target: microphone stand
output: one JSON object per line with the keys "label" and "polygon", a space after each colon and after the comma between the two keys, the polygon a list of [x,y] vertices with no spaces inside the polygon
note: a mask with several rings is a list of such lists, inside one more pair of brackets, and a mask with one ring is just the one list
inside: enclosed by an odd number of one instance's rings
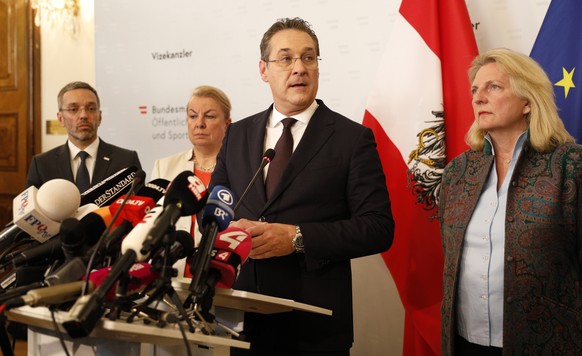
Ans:
{"label": "microphone stand", "polygon": [[[171,226],[162,238],[162,243],[164,251],[163,263],[160,267],[160,275],[153,284],[153,291],[148,296],[146,300],[131,309],[131,313],[127,319],[127,322],[131,323],[135,317],[140,316],[147,315],[148,305],[157,300],[163,300],[165,295],[170,299],[181,317],[187,324],[190,332],[195,333],[195,327],[189,317],[179,297],[171,283],[176,271],[169,262],[168,257],[170,254],[171,247],[175,240],[175,226]],[[164,323],[164,320],[158,320],[158,323]],[[157,264],[152,261],[152,267]]]}
{"label": "microphone stand", "polygon": [[[196,298],[193,307],[193,311],[196,316],[205,327],[200,329],[206,334],[213,334],[215,333],[213,329],[209,324],[215,322],[215,316],[210,311],[213,304],[213,299],[215,295],[215,286],[221,276],[217,273],[210,273],[203,282],[203,286],[201,286],[201,290]],[[189,299],[188,304],[192,301]],[[215,272],[214,270],[209,272]],[[192,298],[191,294],[189,298]]]}

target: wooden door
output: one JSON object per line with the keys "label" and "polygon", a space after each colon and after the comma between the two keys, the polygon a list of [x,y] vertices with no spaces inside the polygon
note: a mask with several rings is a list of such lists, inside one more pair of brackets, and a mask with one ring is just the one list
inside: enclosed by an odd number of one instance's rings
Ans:
{"label": "wooden door", "polygon": [[12,204],[13,198],[24,190],[28,167],[33,154],[40,151],[40,138],[41,134],[40,115],[40,30],[34,25],[33,14],[29,0],[0,0],[0,226],[0,231],[6,223],[12,221]]}

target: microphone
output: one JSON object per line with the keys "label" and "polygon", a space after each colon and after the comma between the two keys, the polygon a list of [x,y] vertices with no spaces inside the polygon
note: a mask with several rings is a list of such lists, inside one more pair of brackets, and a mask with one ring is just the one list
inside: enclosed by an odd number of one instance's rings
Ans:
{"label": "microphone", "polygon": [[142,247],[145,239],[148,234],[153,227],[155,222],[163,212],[163,208],[161,205],[157,205],[149,211],[143,218],[127,235],[123,240],[121,246],[121,251],[122,255],[128,254],[131,250],[135,255],[136,260],[143,261],[149,257],[149,253],[145,254],[140,253]]}
{"label": "microphone", "polygon": [[[55,236],[54,238],[42,244],[17,253],[6,256],[12,259],[12,263],[14,267],[44,263],[63,258],[64,253],[61,247],[62,241],[62,236]],[[84,245],[92,246],[96,243],[99,237],[111,220],[111,215],[108,207],[101,207],[83,217],[75,229],[79,230],[85,234],[84,241]]]}
{"label": "microphone", "polygon": [[[0,302],[16,296],[21,295],[32,289],[38,288],[80,280],[84,275],[86,259],[83,255],[83,257],[75,257],[60,267],[53,273],[46,277],[42,281],[42,277],[31,283],[16,287],[6,291],[0,295]],[[72,233],[76,237],[64,237],[72,239],[78,239],[77,231],[82,232],[82,237],[83,243],[82,250],[75,251],[75,248],[81,249],[81,245],[73,244],[73,251],[69,250],[68,253],[72,256],[77,256],[82,254],[88,246],[94,245],[111,220],[111,216],[108,207],[102,207],[95,211],[88,214],[80,220]],[[26,265],[46,265],[53,261],[61,259],[65,257],[65,253],[62,247],[62,236],[60,235],[53,238],[45,243],[14,254],[9,255],[15,268]]]}
{"label": "microphone", "polygon": [[[85,283],[84,281],[76,281],[54,286],[34,289],[27,292],[24,296],[11,299],[5,303],[5,310],[26,305],[33,307],[48,305],[57,305],[76,300],[82,293]],[[128,292],[132,294],[136,294],[145,288],[158,277],[157,273],[151,271],[151,266],[146,263],[139,263],[132,266],[128,273],[129,279]],[[92,292],[101,286],[108,277],[110,273],[110,267],[106,267],[92,272],[89,277],[89,291]],[[115,296],[114,289],[112,289],[105,294],[104,301],[112,300]]]}
{"label": "microphone", "polygon": [[136,195],[150,197],[156,201],[156,202],[166,194],[166,191],[170,183],[167,179],[157,178],[147,183],[137,191]]}
{"label": "microphone", "polygon": [[167,265],[172,265],[179,260],[186,257],[190,256],[194,251],[194,240],[191,234],[183,230],[177,230],[175,233],[175,241],[170,248],[169,254],[166,258],[165,251],[160,252],[153,257],[151,263],[153,269],[157,269],[161,268],[164,264],[164,260],[166,260]]}
{"label": "microphone", "polygon": [[5,302],[0,309],[6,310],[27,305],[34,307],[43,305],[60,304],[74,300],[81,294],[84,282],[82,281],[78,281],[57,286],[59,287],[49,287],[31,290],[21,297],[16,297]]}
{"label": "microphone", "polygon": [[42,243],[59,233],[60,221],[72,215],[80,207],[80,196],[77,188],[72,182],[62,179],[54,179],[45,183],[38,189],[33,185],[14,198],[13,203],[13,223],[36,240]]}
{"label": "microphone", "polygon": [[[143,185],[143,181],[145,180],[145,172],[140,169],[133,175],[133,179],[128,191],[127,194],[123,195],[122,197],[116,205],[116,209],[110,211],[112,212],[114,222],[116,220],[121,212],[121,208],[124,207],[130,196],[132,196],[137,189],[137,187]],[[110,231],[114,224],[112,222],[105,230],[104,234],[106,234]]]}
{"label": "microphone", "polygon": [[[164,196],[166,189],[169,184],[169,181],[165,179],[157,179],[148,183],[141,188],[136,195],[128,198],[120,212],[118,217],[113,224],[113,227],[118,226],[122,221],[127,220],[131,222],[134,226],[140,222],[149,210],[155,206],[157,201]],[[115,214],[122,204],[126,196],[123,195],[112,203],[109,207],[111,214]]]}
{"label": "microphone", "polygon": [[235,206],[233,210],[235,214],[243,200],[246,196],[256,180],[262,172],[266,166],[268,164],[271,162],[275,155],[274,149],[267,149],[264,154],[260,165],[255,174],[245,189],[243,193]]}
{"label": "microphone", "polygon": [[82,231],[80,227],[81,223],[77,218],[66,218],[61,224],[60,232],[61,248],[66,261],[69,261],[76,257],[82,256],[85,251],[85,240],[84,231]]}
{"label": "microphone", "polygon": [[[94,263],[95,259],[100,252],[102,252],[102,246],[108,236],[113,224],[111,223],[106,228],[98,240],[94,249],[93,248],[87,259],[86,277],[87,281]],[[138,170],[127,195],[120,203],[113,216],[113,220],[116,220],[125,209],[129,197],[136,190],[137,186],[141,186],[143,181],[145,178],[145,172],[142,170]],[[148,183],[148,187],[144,187],[144,194],[151,194],[158,200],[167,185],[167,180],[161,179],[155,182]],[[146,203],[144,204],[133,205],[139,212],[140,219],[150,207],[154,206],[153,198],[149,197],[141,197],[141,198],[132,200],[140,203],[140,199]],[[133,224],[127,220],[124,219],[119,228],[123,228],[119,234],[120,229],[115,229],[115,245],[124,235],[130,231]],[[112,246],[112,239],[109,239],[105,247],[107,249]],[[130,261],[132,257],[128,256],[125,261]],[[132,217],[138,216],[130,214]],[[141,209],[142,205],[145,209]],[[128,272],[125,268],[124,272]]]}
{"label": "microphone", "polygon": [[[183,171],[173,180],[167,190],[163,209],[159,206],[155,206],[143,219],[126,237],[122,243],[122,255],[112,267],[110,272],[104,282],[91,293],[80,298],[72,309],[68,321],[62,324],[72,337],[80,337],[88,335],[104,312],[103,301],[106,295],[114,286],[120,278],[124,276],[136,260],[143,260],[149,257],[150,253],[156,250],[171,226],[173,226],[178,218],[183,215],[191,215],[200,210],[206,196],[206,189],[202,181],[189,171]],[[145,229],[148,234],[143,234]]]}
{"label": "microphone", "polygon": [[[88,249],[84,255],[76,257],[67,262],[54,272],[46,277],[37,288],[49,286],[52,286],[84,279],[90,258],[95,254],[96,256],[93,261],[93,264],[101,264],[104,260],[103,256],[109,257],[113,254],[119,254],[119,246],[123,237],[134,227],[129,221],[124,221],[120,226],[115,229],[107,236],[107,240],[105,246],[100,246],[96,243]],[[99,230],[104,232],[104,229]]]}
{"label": "microphone", "polygon": [[114,298],[116,286],[121,276],[129,275],[127,293],[134,294],[144,289],[159,277],[159,273],[151,271],[151,267],[148,263],[126,264],[129,260],[122,257],[113,267],[107,267],[108,272],[102,282],[94,289],[92,293],[81,296],[70,309],[67,319],[62,324],[69,335],[74,338],[84,337],[90,334],[105,311],[104,301]]}
{"label": "microphone", "polygon": [[[129,250],[133,250],[136,254],[137,260],[144,261],[148,256],[153,246],[152,237],[153,234],[159,234],[160,224],[169,222],[161,222],[162,216],[166,209],[159,205],[152,208],[126,237],[122,243],[121,250],[122,254],[126,254]],[[181,204],[189,211],[184,211],[191,215],[198,211],[203,203],[206,196],[206,189],[201,181],[189,171],[184,171],[177,176],[168,187],[164,203],[166,205],[176,205],[176,201],[185,200],[187,204]],[[150,245],[143,253],[142,249],[147,240]],[[162,237],[169,225],[167,225],[162,232]],[[157,226],[157,230],[153,228]]]}
{"label": "microphone", "polygon": [[207,279],[207,273],[215,240],[218,232],[226,229],[231,221],[234,214],[232,207],[235,203],[233,193],[228,189],[217,184],[212,190],[210,194],[204,211],[202,220],[203,232],[199,248],[194,255],[191,267],[192,279],[189,289],[196,297],[201,296],[203,287]]}
{"label": "microphone", "polygon": [[5,225],[5,227],[0,233],[0,251],[5,250],[8,246],[12,245],[15,241],[29,236],[23,231],[12,221]]}
{"label": "microphone", "polygon": [[[96,245],[88,252],[87,261],[92,253],[100,253],[108,251],[119,251],[122,239],[128,233],[139,223],[154,205],[151,204],[152,201],[156,201],[163,197],[169,184],[168,180],[159,178],[147,183],[139,189],[138,194],[131,198],[137,202],[137,204],[127,204],[122,207],[119,216],[114,225],[115,227],[112,232],[102,238],[105,245],[104,247],[99,244]],[[111,209],[111,206],[108,208],[110,216],[119,209]],[[119,198],[114,204],[121,205]],[[101,235],[105,229],[99,229]],[[110,218],[108,224],[112,221]],[[145,202],[145,204],[140,203]]]}
{"label": "microphone", "polygon": [[[86,216],[90,213],[100,208],[94,204],[85,204],[77,209],[75,213],[73,214],[73,218],[80,219]],[[61,242],[58,234],[54,237],[44,243],[46,244],[56,239],[60,241],[51,242],[52,245],[47,246],[40,248],[49,251],[53,250],[57,251],[57,247]],[[20,251],[14,252],[3,257],[3,260],[7,260],[9,265],[10,260],[24,253],[26,254],[29,249],[25,251]],[[16,262],[16,266],[26,264],[26,261],[21,261],[21,263]],[[49,257],[55,257],[55,259],[62,256],[58,255],[54,255],[50,254]],[[62,229],[62,223],[60,223],[59,230],[59,234]],[[32,247],[32,249],[38,249],[38,244],[36,247]]]}
{"label": "microphone", "polygon": [[92,187],[81,194],[81,205],[93,203],[101,207],[102,206],[109,205],[117,198],[122,195],[127,193],[133,183],[135,175],[139,169],[138,167],[132,165],[132,166],[120,170]]}
{"label": "microphone", "polygon": [[164,201],[164,209],[160,216],[155,220],[151,229],[143,241],[139,254],[146,255],[157,248],[170,227],[174,226],[177,220],[182,216],[187,216],[195,214],[203,208],[207,195],[207,191],[203,182],[190,171],[184,171],[176,176],[168,188]]}
{"label": "microphone", "polygon": [[[101,257],[115,251],[117,254],[121,249],[121,244],[123,239],[144,217],[148,211],[139,205],[125,205],[120,212],[119,219],[123,219],[121,223],[116,224],[116,226],[108,235],[101,237],[102,243],[95,244],[87,253],[83,260],[86,264],[94,253],[94,262],[99,263]],[[133,198],[146,200],[151,199],[156,201],[163,197],[169,184],[168,180],[159,178],[149,182],[139,189],[138,194]]]}
{"label": "microphone", "polygon": [[209,265],[209,280],[208,285],[220,288],[231,288],[239,275],[241,267],[247,260],[252,247],[252,239],[250,235],[246,230],[236,227],[229,226],[227,229],[217,234],[216,241],[212,250],[212,258]]}

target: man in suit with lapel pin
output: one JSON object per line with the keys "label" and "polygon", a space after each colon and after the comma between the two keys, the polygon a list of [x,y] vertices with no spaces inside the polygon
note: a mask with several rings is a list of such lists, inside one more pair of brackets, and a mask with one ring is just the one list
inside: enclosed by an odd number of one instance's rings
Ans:
{"label": "man in suit with lapel pin", "polygon": [[57,98],[59,110],[57,116],[60,124],[67,129],[68,139],[66,143],[44,153],[34,156],[29,168],[26,187],[34,186],[38,188],[47,181],[58,178],[65,179],[76,183],[81,193],[115,173],[130,166],[135,166],[141,170],[141,164],[137,152],[109,144],[100,139],[97,132],[102,120],[99,97],[97,92],[90,84],[78,81],[69,83],[60,90]]}
{"label": "man in suit with lapel pin", "polygon": [[275,148],[275,157],[266,170],[264,179],[258,179],[238,207],[233,225],[247,229],[253,238],[251,257],[243,266],[234,288],[292,300],[333,310],[332,316],[296,311],[272,314],[245,313],[243,334],[251,344],[251,350],[231,349],[231,355],[307,355],[348,356],[353,342],[351,259],[386,251],[392,244],[394,227],[388,193],[373,134],[371,130],[331,110],[316,97],[319,77],[319,42],[309,23],[298,18],[279,20],[268,29],[261,42],[260,74],[263,81],[269,84],[274,102],[267,110],[231,124],[227,130],[210,186],[222,185],[230,188],[236,196],[240,197],[258,169],[264,152],[269,148]]}

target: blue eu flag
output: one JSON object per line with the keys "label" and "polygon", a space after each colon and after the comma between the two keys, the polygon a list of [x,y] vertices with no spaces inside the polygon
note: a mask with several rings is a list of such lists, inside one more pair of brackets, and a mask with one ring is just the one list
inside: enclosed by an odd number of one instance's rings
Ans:
{"label": "blue eu flag", "polygon": [[531,53],[531,57],[540,63],[553,83],[556,100],[560,116],[570,134],[575,137],[577,143],[582,143],[582,0],[552,0]]}

